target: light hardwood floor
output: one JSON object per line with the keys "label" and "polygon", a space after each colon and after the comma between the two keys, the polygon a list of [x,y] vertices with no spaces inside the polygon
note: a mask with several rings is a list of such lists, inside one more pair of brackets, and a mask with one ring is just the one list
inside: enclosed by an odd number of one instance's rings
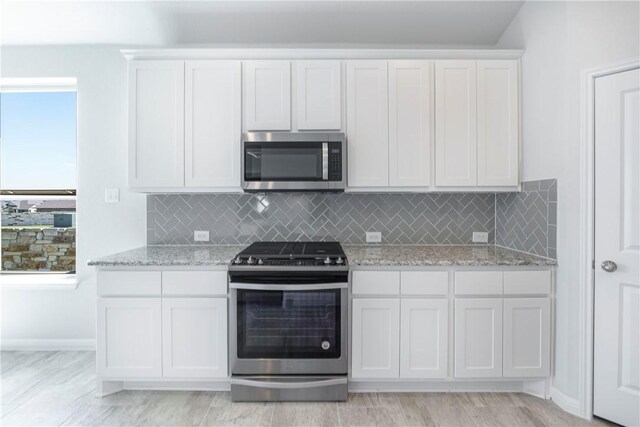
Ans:
{"label": "light hardwood floor", "polygon": [[0,352],[1,424],[8,426],[20,425],[67,426],[124,426],[135,425],[168,426],[197,425],[204,426],[391,426],[559,426],[609,425],[600,419],[590,423],[565,413],[551,402],[518,393],[370,393],[350,394],[348,402],[338,403],[232,403],[227,392],[182,392],[126,391],[100,399],[95,397],[95,353],[66,351],[56,352],[6,352]]}

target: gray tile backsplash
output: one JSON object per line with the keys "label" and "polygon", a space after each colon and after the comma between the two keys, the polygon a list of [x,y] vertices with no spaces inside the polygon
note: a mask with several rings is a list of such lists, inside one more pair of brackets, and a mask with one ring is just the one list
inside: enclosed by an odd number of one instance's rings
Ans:
{"label": "gray tile backsplash", "polygon": [[148,244],[193,244],[193,230],[206,230],[210,231],[210,244],[248,244],[257,240],[337,240],[346,244],[365,243],[365,231],[381,231],[383,244],[472,244],[472,231],[484,231],[489,233],[489,243],[495,243],[495,195],[466,193],[434,194],[270,193],[266,195],[238,194],[191,194],[149,195],[147,203]]}
{"label": "gray tile backsplash", "polygon": [[521,251],[551,258],[556,258],[557,197],[557,180],[553,179],[523,182],[523,192],[501,193],[496,194],[496,244]]}

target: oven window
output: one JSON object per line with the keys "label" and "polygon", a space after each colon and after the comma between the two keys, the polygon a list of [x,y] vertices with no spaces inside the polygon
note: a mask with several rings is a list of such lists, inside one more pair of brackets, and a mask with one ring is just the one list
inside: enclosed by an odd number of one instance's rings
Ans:
{"label": "oven window", "polygon": [[340,290],[304,291],[263,291],[238,289],[237,294],[237,346],[238,358],[277,358],[306,359],[339,358],[341,353]]}
{"label": "oven window", "polygon": [[292,143],[246,143],[244,149],[245,181],[313,181],[322,180],[322,168],[323,156],[321,143],[311,143],[296,142]]}

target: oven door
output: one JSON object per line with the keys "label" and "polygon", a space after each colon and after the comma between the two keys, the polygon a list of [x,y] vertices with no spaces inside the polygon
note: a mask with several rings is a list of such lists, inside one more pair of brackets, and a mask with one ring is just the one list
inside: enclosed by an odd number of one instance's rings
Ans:
{"label": "oven door", "polygon": [[230,332],[230,361],[232,374],[252,375],[291,374],[347,374],[347,283],[283,284],[264,284],[231,282]]}

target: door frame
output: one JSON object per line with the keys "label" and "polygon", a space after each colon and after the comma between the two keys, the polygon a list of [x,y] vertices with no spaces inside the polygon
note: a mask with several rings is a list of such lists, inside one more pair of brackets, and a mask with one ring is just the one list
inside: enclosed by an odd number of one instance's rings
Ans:
{"label": "door frame", "polygon": [[594,262],[595,250],[594,244],[595,234],[595,166],[594,162],[595,150],[595,82],[596,78],[640,68],[640,56],[617,62],[581,71],[580,114],[581,118],[580,133],[580,262],[579,269],[580,273],[579,318],[579,406],[577,415],[590,420],[593,418],[593,383],[594,365],[593,361],[594,339],[594,312],[595,278]]}

